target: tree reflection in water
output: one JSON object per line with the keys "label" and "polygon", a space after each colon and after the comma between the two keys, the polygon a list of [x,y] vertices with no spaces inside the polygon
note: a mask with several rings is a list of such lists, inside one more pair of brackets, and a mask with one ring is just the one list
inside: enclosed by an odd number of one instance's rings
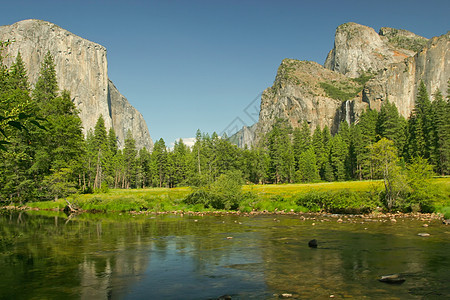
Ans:
{"label": "tree reflection in water", "polygon": [[[126,299],[146,298],[151,299],[213,299],[225,294],[241,299],[268,299],[284,293],[292,294],[294,298],[342,298],[346,297],[380,299],[398,298],[403,299],[430,297],[450,297],[450,261],[448,230],[436,222],[426,230],[432,235],[427,238],[418,237],[423,222],[408,219],[393,225],[387,222],[339,223],[332,221],[316,222],[302,221],[296,216],[277,216],[277,223],[272,216],[243,217],[229,216],[182,217],[178,216],[144,216],[85,214],[70,218],[58,213],[17,213],[3,212],[0,216],[0,289],[4,298]],[[407,280],[402,286],[387,285],[377,281],[378,276],[401,272]],[[308,241],[315,237],[319,243],[318,249],[308,248]]]}

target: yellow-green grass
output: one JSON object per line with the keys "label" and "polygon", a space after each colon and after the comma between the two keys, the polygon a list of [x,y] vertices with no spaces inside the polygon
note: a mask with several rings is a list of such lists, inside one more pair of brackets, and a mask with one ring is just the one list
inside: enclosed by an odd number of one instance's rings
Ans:
{"label": "yellow-green grass", "polygon": [[[101,193],[81,195],[75,195],[68,198],[69,202],[74,204],[83,209],[87,210],[110,211],[134,211],[138,210],[163,211],[189,210],[198,211],[206,210],[204,207],[187,205],[183,200],[191,193],[192,189],[188,187],[172,188],[120,189],[112,189],[105,193]],[[337,192],[341,191],[366,192],[380,191],[384,188],[381,180],[375,181],[354,181],[323,183],[301,184],[259,185],[243,185],[243,191],[252,193],[256,198],[243,199],[242,207],[246,209],[269,210],[286,210],[293,209],[297,211],[304,209],[296,204],[299,195],[315,192]],[[442,190],[444,197],[434,204],[438,212],[444,213],[450,210],[450,177],[441,177],[433,179],[431,184]],[[63,198],[57,201],[33,202],[26,205],[42,209],[63,209],[67,203]]]}
{"label": "yellow-green grass", "polygon": [[363,191],[367,191],[382,188],[383,182],[379,180],[375,181],[357,181],[335,182],[308,183],[300,184],[256,185],[248,185],[244,186],[243,190],[252,192],[264,198],[269,198],[274,196],[289,197],[295,194],[299,194],[314,191],[333,191],[340,190]]}

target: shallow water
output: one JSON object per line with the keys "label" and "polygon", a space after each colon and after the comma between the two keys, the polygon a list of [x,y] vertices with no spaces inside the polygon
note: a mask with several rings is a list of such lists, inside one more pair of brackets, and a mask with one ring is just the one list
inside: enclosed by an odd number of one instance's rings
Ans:
{"label": "shallow water", "polygon": [[[396,222],[379,220],[368,222],[358,218],[351,222],[338,223],[336,218],[318,218],[314,220],[303,220],[298,216],[272,216],[262,215],[250,217],[228,216],[185,216],[169,215],[161,216],[95,215],[84,214],[69,219],[63,214],[49,213],[45,216],[34,213],[17,213],[3,212],[0,216],[0,299],[216,299],[223,295],[230,295],[234,299],[276,299],[282,294],[291,294],[293,299],[340,299],[344,298],[365,299],[450,299],[450,228],[434,220],[426,229],[422,220],[400,219]],[[394,285],[378,282],[380,276],[399,272],[406,280],[404,284]],[[308,241],[314,238],[320,243],[317,249],[309,248]],[[422,232],[431,233],[429,237],[417,236]]]}

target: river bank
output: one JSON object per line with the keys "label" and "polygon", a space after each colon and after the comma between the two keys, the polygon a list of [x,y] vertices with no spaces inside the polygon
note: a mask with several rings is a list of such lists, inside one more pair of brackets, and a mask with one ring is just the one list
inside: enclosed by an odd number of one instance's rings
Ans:
{"label": "river bank", "polygon": [[[381,181],[352,181],[346,182],[303,184],[261,185],[244,185],[238,195],[231,195],[236,199],[236,206],[232,209],[217,208],[209,202],[207,194],[197,193],[197,199],[187,201],[191,195],[195,193],[196,189],[188,187],[135,189],[130,190],[112,189],[104,193],[84,194],[76,194],[64,199],[59,199],[55,201],[44,201],[28,202],[23,205],[10,205],[8,209],[52,210],[74,212],[88,212],[146,214],[160,214],[169,213],[184,214],[188,213],[199,214],[223,213],[244,215],[261,214],[285,214],[324,213],[351,215],[385,215],[387,219],[392,214],[386,215],[388,211],[382,200],[383,187]],[[439,191],[439,197],[434,196],[424,211],[422,206],[409,204],[407,199],[400,199],[397,207],[391,210],[403,213],[408,212],[414,213],[418,212],[439,213],[443,215],[445,219],[450,219],[450,178],[437,178],[432,181],[433,190]]]}

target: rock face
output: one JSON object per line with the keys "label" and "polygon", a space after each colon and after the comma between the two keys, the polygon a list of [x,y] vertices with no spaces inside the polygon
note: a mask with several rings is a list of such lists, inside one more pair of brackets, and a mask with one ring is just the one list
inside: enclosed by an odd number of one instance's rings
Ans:
{"label": "rock face", "polygon": [[[112,121],[112,123],[119,141],[124,141],[128,130],[132,132],[138,148],[146,147],[148,149],[152,149],[153,144],[150,138],[149,130],[143,117],[128,101],[117,89],[110,79],[108,83],[110,109]],[[144,140],[149,142],[143,144]],[[137,141],[143,141],[139,144]],[[121,146],[125,146],[122,143]]]}
{"label": "rock face", "polygon": [[[327,56],[324,67],[316,63],[286,59],[280,65],[273,85],[262,93],[260,113],[254,135],[247,134],[248,137],[253,137],[253,144],[257,143],[271,128],[277,118],[287,119],[293,128],[298,127],[305,119],[313,130],[318,127],[328,126],[333,134],[337,132],[340,121],[356,122],[362,112],[368,108],[379,110],[386,99],[396,104],[399,111],[404,117],[409,117],[415,103],[415,99],[419,83],[423,80],[430,95],[439,89],[445,98],[447,94],[447,83],[450,77],[449,39],[450,33],[429,40],[406,30],[383,27],[377,34],[372,28],[354,23],[346,23],[338,27],[336,31],[334,47]],[[245,135],[245,128],[236,134],[236,140],[241,141]]]}
{"label": "rock face", "polygon": [[444,97],[447,95],[447,82],[450,77],[450,55],[449,51],[450,45],[450,31],[448,33],[439,37],[435,37],[428,41],[426,45],[417,53],[413,56],[406,59],[401,62],[388,65],[375,76],[372,80],[368,81],[364,89],[363,97],[363,101],[368,103],[372,109],[379,109],[383,101],[387,99],[391,102],[395,103],[400,112],[404,117],[408,117],[414,107],[416,95],[420,81],[424,82],[430,95],[438,89],[443,93]]}
{"label": "rock face", "polygon": [[245,146],[250,147],[254,144],[255,138],[255,131],[257,127],[257,123],[256,123],[249,127],[245,126],[231,137],[229,138],[230,142],[236,145],[241,148],[245,148]]}
{"label": "rock face", "polygon": [[65,30],[54,24],[44,21],[34,19],[21,21],[11,25],[0,27],[0,40],[10,40],[14,42],[7,48],[6,64],[12,65],[19,50],[27,68],[30,81],[32,85],[37,81],[41,64],[45,55],[49,50],[54,58],[59,89],[70,91],[73,102],[79,110],[85,133],[89,129],[94,127],[99,116],[103,115],[107,129],[113,127],[118,137],[119,146],[123,147],[127,129],[132,130],[138,148],[146,147],[151,150],[153,144],[147,126],[141,114],[129,104],[126,98],[121,95],[109,79],[107,72],[108,68],[105,47],[77,36]]}
{"label": "rock face", "polygon": [[336,30],[334,47],[329,53],[326,59],[324,66],[329,69],[351,77],[358,77],[369,72],[376,72],[381,69],[390,64],[402,61],[406,58],[415,54],[415,52],[410,45],[415,42],[420,45],[420,41],[426,41],[426,39],[415,35],[405,30],[398,30],[390,28],[382,28],[379,35],[370,27],[354,23],[346,23],[339,26]]}
{"label": "rock face", "polygon": [[[265,90],[262,95],[259,119],[256,130],[256,142],[267,132],[270,131],[277,118],[287,119],[293,128],[299,127],[303,121],[307,121],[312,131],[317,127],[323,128],[327,125],[333,133],[338,129],[339,123],[344,120],[350,121],[354,116],[347,113],[357,104],[362,107],[367,106],[360,101],[360,93],[362,86],[355,81],[339,73],[329,70],[314,62],[285,59],[280,65],[273,86]],[[339,88],[343,90],[343,95],[333,95],[333,88]]]}

